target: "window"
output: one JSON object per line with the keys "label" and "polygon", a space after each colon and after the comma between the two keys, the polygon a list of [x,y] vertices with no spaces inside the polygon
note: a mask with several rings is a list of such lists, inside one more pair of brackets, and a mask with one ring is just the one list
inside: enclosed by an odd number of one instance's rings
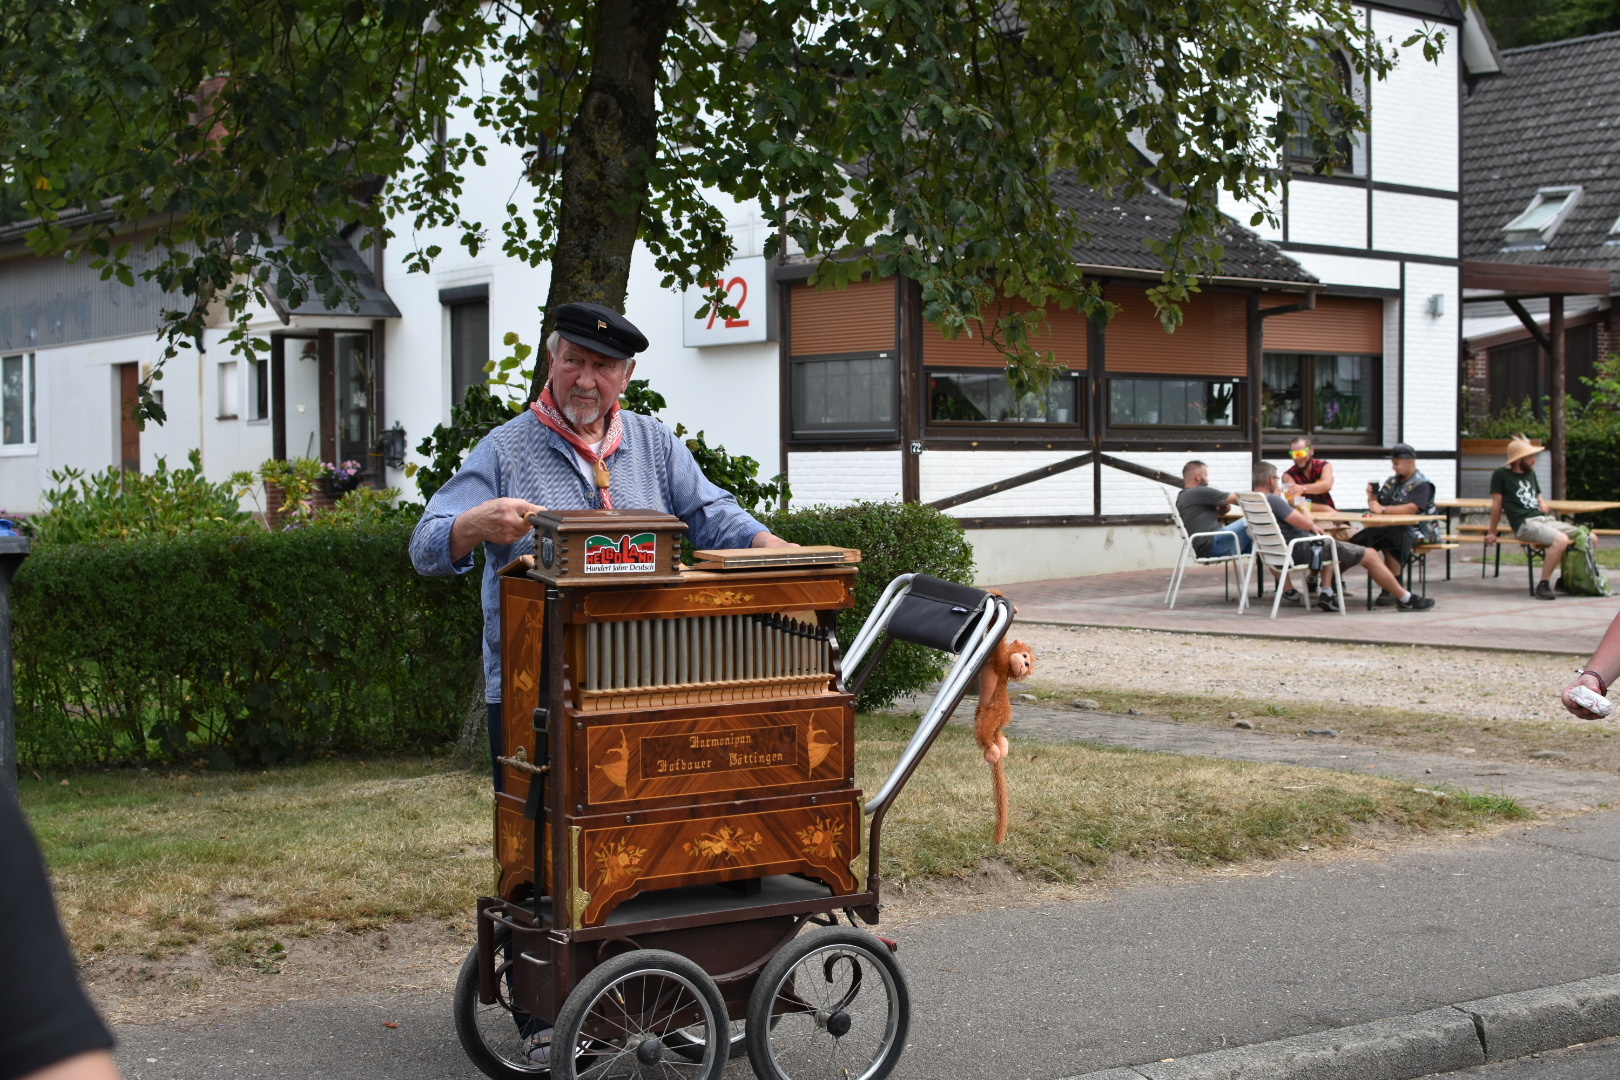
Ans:
{"label": "window", "polygon": [[[1314,141],[1310,132],[1311,114],[1307,108],[1289,109],[1295,126],[1286,143],[1285,156],[1290,166],[1296,169],[1325,172],[1330,164],[1334,172],[1357,176],[1366,175],[1365,149],[1360,134],[1345,131],[1335,137],[1325,155]],[[1354,78],[1348,61],[1342,54],[1334,53],[1331,58],[1337,69],[1342,91],[1360,103],[1364,103],[1364,93]],[[1331,123],[1342,125],[1345,118],[1335,113],[1330,119]]]}
{"label": "window", "polygon": [[1504,226],[1505,251],[1520,250],[1539,250],[1546,246],[1580,198],[1582,187],[1572,186],[1540,188],[1524,211]]}
{"label": "window", "polygon": [[489,304],[486,296],[475,301],[454,303],[449,306],[450,315],[452,404],[461,404],[469,387],[486,383],[489,375],[484,366],[490,361],[489,320]]}
{"label": "window", "polygon": [[375,394],[375,371],[371,359],[371,335],[367,333],[337,333],[334,338],[339,460],[355,460],[363,466],[369,466],[368,456],[374,447],[375,437],[373,430],[373,401]]}
{"label": "window", "polygon": [[1264,354],[1262,396],[1263,428],[1267,431],[1294,432],[1325,437],[1344,436],[1343,441],[1375,441],[1379,428],[1377,382],[1382,363],[1382,356],[1285,353]]}
{"label": "window", "polygon": [[1083,421],[1078,407],[1080,378],[1077,372],[1063,372],[1055,376],[1044,394],[1027,393],[1019,398],[1010,387],[1004,371],[980,369],[970,371],[928,370],[930,423],[988,422],[1078,424]]}
{"label": "window", "polygon": [[1617,218],[1613,225],[1612,225],[1605,243],[1607,245],[1615,245],[1620,244],[1620,218]]}
{"label": "window", "polygon": [[1239,422],[1241,380],[1222,378],[1113,377],[1109,381],[1109,423],[1118,426],[1226,427],[1236,427]]}
{"label": "window", "polygon": [[270,419],[270,362],[266,359],[253,358],[247,361],[249,374],[248,397],[248,419],[254,421]]}
{"label": "window", "polygon": [[894,354],[886,352],[868,356],[826,357],[792,361],[790,379],[792,430],[794,438],[898,439],[897,376]]}
{"label": "window", "polygon": [[35,353],[28,353],[0,357],[0,444],[7,446],[34,446],[37,442],[35,370]]}
{"label": "window", "polygon": [[218,396],[217,418],[222,419],[236,419],[238,415],[240,397],[239,366],[236,359],[219,363],[217,380]]}

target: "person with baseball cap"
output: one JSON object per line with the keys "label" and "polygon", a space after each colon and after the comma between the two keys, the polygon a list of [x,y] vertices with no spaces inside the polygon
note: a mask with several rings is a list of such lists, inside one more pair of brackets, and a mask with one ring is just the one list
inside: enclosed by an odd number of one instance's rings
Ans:
{"label": "person with baseball cap", "polygon": [[1499,521],[1505,511],[1516,539],[1545,547],[1541,579],[1535,591],[1536,599],[1555,600],[1552,578],[1577,531],[1573,524],[1559,520],[1541,496],[1538,479],[1534,471],[1539,449],[1523,436],[1516,434],[1509,440],[1506,463],[1492,472],[1490,485],[1491,513],[1485,539],[1487,545],[1496,544]]}
{"label": "person with baseball cap", "polygon": [[[498,569],[533,550],[533,531],[527,515],[545,509],[652,509],[676,515],[686,524],[691,542],[699,549],[789,546],[738,505],[734,496],[708,481],[684,443],[656,419],[620,409],[619,401],[635,371],[635,355],[648,348],[648,340],[622,313],[597,303],[572,303],[558,307],[546,347],[550,357],[549,378],[526,410],[488,435],[472,450],[457,473],[434,494],[412,536],[410,551],[415,570],[424,575],[460,574],[473,568],[473,550],[483,544],[486,558],[482,589],[488,727],[493,759],[502,743]],[[500,787],[500,766],[494,765],[496,787]]]}
{"label": "person with baseball cap", "polygon": [[[1392,475],[1381,485],[1367,484],[1369,514],[1436,515],[1436,487],[1417,468],[1414,448],[1405,443],[1396,443],[1391,449]],[[1439,534],[1436,522],[1426,522],[1414,525],[1373,526],[1363,529],[1353,537],[1356,543],[1379,551],[1389,569],[1398,578],[1411,557],[1415,544],[1437,542]],[[1385,589],[1376,600],[1378,606],[1392,606],[1397,599]]]}

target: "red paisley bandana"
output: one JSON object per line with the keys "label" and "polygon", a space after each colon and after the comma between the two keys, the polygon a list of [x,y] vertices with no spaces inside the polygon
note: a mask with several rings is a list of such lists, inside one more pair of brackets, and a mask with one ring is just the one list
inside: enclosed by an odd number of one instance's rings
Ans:
{"label": "red paisley bandana", "polygon": [[549,383],[538,399],[530,403],[530,408],[540,422],[563,437],[587,461],[594,465],[595,483],[599,491],[602,509],[613,509],[610,489],[611,474],[603,461],[618,449],[622,440],[623,428],[618,401],[614,401],[608,410],[606,431],[599,454],[578,432],[556,404]]}

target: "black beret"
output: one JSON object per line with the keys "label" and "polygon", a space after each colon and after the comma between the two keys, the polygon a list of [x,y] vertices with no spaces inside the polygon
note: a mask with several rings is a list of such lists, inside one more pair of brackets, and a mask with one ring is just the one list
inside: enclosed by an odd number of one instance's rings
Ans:
{"label": "black beret", "polygon": [[626,359],[648,348],[649,342],[639,329],[621,314],[605,306],[592,303],[569,303],[557,308],[555,326],[561,337],[590,350],[615,359]]}

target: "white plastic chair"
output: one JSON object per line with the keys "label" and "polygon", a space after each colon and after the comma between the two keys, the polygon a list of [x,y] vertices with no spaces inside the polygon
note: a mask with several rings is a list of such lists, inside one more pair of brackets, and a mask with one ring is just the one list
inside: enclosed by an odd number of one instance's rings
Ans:
{"label": "white plastic chair", "polygon": [[[1177,501],[1178,491],[1166,487],[1165,494],[1172,520],[1181,537],[1182,543],[1164,603],[1172,610],[1189,561],[1198,565],[1223,565],[1223,585],[1225,589],[1226,599],[1230,600],[1228,569],[1232,564],[1250,557],[1239,552],[1239,539],[1236,534],[1222,530],[1190,534],[1179,512]],[[1197,538],[1227,536],[1232,540],[1234,554],[1228,555],[1197,556],[1193,541]]]}
{"label": "white plastic chair", "polygon": [[1258,492],[1239,492],[1239,505],[1243,511],[1252,544],[1251,556],[1244,568],[1239,613],[1243,613],[1247,605],[1247,587],[1256,566],[1264,566],[1278,572],[1283,578],[1276,587],[1271,618],[1276,619],[1288,574],[1297,570],[1310,571],[1309,561],[1301,562],[1296,555],[1296,545],[1320,542],[1325,543],[1335,582],[1340,586],[1334,591],[1339,613],[1344,616],[1346,612],[1336,541],[1331,537],[1312,535],[1285,541],[1279,524],[1265,495]]}

